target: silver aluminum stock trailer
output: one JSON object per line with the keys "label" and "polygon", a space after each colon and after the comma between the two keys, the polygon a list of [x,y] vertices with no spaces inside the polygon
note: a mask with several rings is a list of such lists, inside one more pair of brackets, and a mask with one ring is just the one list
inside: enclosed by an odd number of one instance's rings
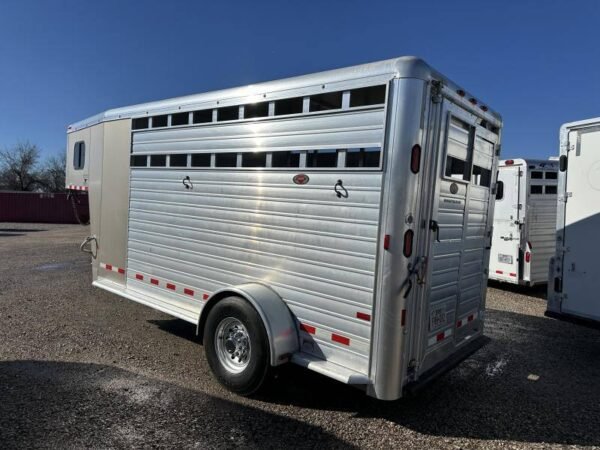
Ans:
{"label": "silver aluminum stock trailer", "polygon": [[558,203],[556,237],[556,252],[551,261],[549,274],[547,315],[552,316],[579,320],[597,325],[600,321],[600,266],[597,261],[600,250],[600,240],[597,235],[600,228],[600,118],[564,124],[560,130],[560,166],[558,188]]}
{"label": "silver aluminum stock trailer", "polygon": [[558,160],[532,160],[516,159],[500,161],[497,184],[494,217],[494,228],[490,260],[490,279],[514,284],[531,285],[548,283],[548,265],[555,249]]}
{"label": "silver aluminum stock trailer", "polygon": [[248,395],[260,387],[269,368],[291,361],[339,381],[361,387],[372,397],[397,400],[407,388],[420,386],[463,359],[481,346],[495,183],[502,118],[488,107],[417,58],[406,57],[259,84],[110,110],[68,127],[67,186],[90,192],[91,234],[81,246],[92,254],[93,285],[195,324],[204,345],[206,358],[217,379],[234,392]]}

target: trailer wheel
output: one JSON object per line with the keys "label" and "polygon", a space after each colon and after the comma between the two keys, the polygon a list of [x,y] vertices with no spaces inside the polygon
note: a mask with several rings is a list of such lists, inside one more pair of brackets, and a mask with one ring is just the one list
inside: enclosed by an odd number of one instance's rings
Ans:
{"label": "trailer wheel", "polygon": [[241,395],[250,395],[259,390],[266,378],[270,368],[269,345],[267,334],[263,323],[257,311],[244,299],[237,297],[228,297],[218,301],[209,313],[204,330],[204,345],[207,361],[212,371],[219,382],[230,390]]}

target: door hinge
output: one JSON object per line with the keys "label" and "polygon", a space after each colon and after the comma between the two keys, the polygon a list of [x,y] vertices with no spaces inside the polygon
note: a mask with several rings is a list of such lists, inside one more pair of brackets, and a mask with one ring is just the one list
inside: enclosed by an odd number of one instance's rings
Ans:
{"label": "door hinge", "polygon": [[566,203],[568,198],[572,197],[572,192],[567,192],[563,195],[559,195],[558,197],[558,201]]}

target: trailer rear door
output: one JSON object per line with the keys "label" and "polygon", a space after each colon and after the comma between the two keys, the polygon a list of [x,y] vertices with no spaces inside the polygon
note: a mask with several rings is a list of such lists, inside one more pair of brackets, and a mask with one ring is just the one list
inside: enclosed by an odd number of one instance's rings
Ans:
{"label": "trailer rear door", "polygon": [[519,248],[521,236],[521,206],[524,194],[521,190],[521,176],[523,167],[519,165],[501,166],[498,175],[498,185],[495,206],[493,240],[490,262],[490,277],[504,281],[518,283],[519,279]]}
{"label": "trailer rear door", "polygon": [[482,333],[481,316],[485,301],[485,292],[487,280],[486,269],[488,264],[490,239],[488,232],[491,227],[490,215],[493,207],[490,203],[491,187],[495,181],[495,147],[498,140],[498,135],[482,127],[478,118],[446,99],[442,110],[441,127],[431,220],[429,221],[430,233],[429,262],[425,279],[427,283],[426,301],[428,309],[422,349],[423,358],[419,368],[422,373],[447,359],[461,346]]}
{"label": "trailer rear door", "polygon": [[600,230],[600,166],[600,127],[570,132],[569,138],[568,167],[566,182],[566,194],[564,240],[565,251],[563,263],[563,289],[562,312],[592,319],[600,320],[600,301],[598,295],[600,284],[600,265],[597,261],[600,246],[598,238],[598,230]]}

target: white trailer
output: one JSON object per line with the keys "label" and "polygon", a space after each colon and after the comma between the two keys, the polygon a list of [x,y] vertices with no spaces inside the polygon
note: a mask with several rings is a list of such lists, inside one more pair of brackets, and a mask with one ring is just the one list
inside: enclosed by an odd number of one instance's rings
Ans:
{"label": "white trailer", "polygon": [[600,265],[597,258],[600,253],[600,240],[597,235],[600,228],[600,117],[566,124],[560,128],[560,161],[556,239],[556,252],[550,263],[547,315],[574,319],[597,324],[600,320]]}
{"label": "white trailer", "polygon": [[248,395],[260,387],[269,368],[291,361],[345,383],[360,386],[372,397],[391,400],[401,397],[404,390],[419,386],[463,359],[482,344],[487,273],[493,209],[490,193],[495,184],[501,125],[500,116],[418,58],[406,57],[315,74],[111,110],[68,127],[68,185],[90,191],[91,235],[82,246],[92,253],[93,285],[196,324],[210,366],[219,381],[235,392]]}
{"label": "white trailer", "polygon": [[548,264],[555,250],[558,160],[535,160],[513,159],[500,161],[498,176],[494,216],[494,227],[490,260],[490,279],[510,283],[530,286],[548,282]]}

